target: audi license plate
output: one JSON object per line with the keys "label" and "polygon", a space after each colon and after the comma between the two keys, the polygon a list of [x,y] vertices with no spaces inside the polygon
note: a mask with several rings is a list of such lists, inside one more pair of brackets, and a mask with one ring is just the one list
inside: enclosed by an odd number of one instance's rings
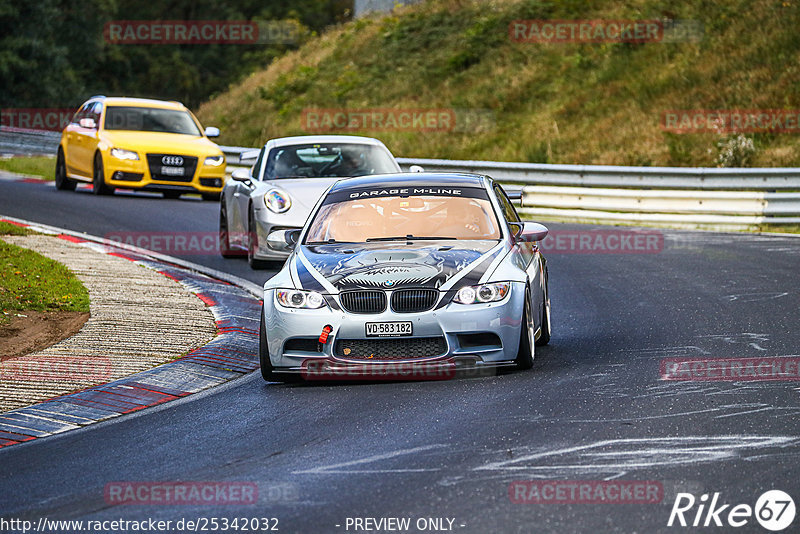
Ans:
{"label": "audi license plate", "polygon": [[178,176],[184,176],[184,168],[180,167],[162,166],[161,169],[161,174],[165,175]]}
{"label": "audi license plate", "polygon": [[401,322],[376,322],[366,323],[366,336],[371,337],[384,337],[409,336],[413,334],[412,321],[403,321]]}

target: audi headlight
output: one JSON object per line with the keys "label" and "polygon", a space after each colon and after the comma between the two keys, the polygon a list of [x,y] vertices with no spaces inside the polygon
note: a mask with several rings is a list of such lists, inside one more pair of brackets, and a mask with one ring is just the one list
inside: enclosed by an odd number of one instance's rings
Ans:
{"label": "audi headlight", "polygon": [[137,153],[133,151],[117,148],[112,148],[110,151],[111,156],[121,160],[139,160],[139,157]]}
{"label": "audi headlight", "polygon": [[282,307],[304,309],[317,309],[325,306],[325,301],[323,297],[320,293],[313,291],[298,290],[292,289],[278,289],[275,294],[277,301]]}
{"label": "audi headlight", "polygon": [[267,208],[276,213],[282,213],[287,211],[291,206],[291,200],[288,194],[284,191],[277,189],[272,189],[264,195],[264,202]]}
{"label": "audi headlight", "polygon": [[223,155],[218,156],[214,156],[206,157],[204,161],[204,165],[207,166],[217,167],[221,165],[226,161]]}
{"label": "audi headlight", "polygon": [[510,282],[500,282],[464,287],[459,290],[453,301],[462,304],[479,304],[499,301],[505,298],[510,289]]}

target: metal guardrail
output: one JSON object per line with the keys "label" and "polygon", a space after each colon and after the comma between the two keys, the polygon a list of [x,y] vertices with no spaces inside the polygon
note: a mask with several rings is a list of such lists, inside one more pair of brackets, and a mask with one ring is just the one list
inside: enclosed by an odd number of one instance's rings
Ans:
{"label": "metal guardrail", "polygon": [[[522,184],[524,193],[521,213],[535,218],[567,221],[624,224],[640,224],[692,228],[737,229],[754,228],[763,224],[800,224],[800,168],[760,168],[754,169],[641,167],[537,164],[405,158],[397,158],[404,171],[412,165],[420,165],[427,171],[443,171],[487,174],[505,184]],[[228,158],[229,165],[240,166],[239,154],[246,149],[239,147],[221,147]]]}
{"label": "metal guardrail", "polygon": [[59,132],[29,130],[3,127],[0,127],[0,155],[6,154],[21,155],[56,155],[57,149],[61,135]]}
{"label": "metal guardrail", "polygon": [[[428,171],[443,171],[487,174],[505,184],[519,184],[523,186],[523,206],[520,211],[527,216],[547,220],[625,224],[642,224],[694,228],[736,229],[751,228],[764,224],[800,224],[800,168],[760,168],[754,169],[643,167],[539,164],[406,158],[397,158],[404,171],[412,165],[419,165]],[[54,132],[41,132],[0,128],[0,153],[27,154],[54,154],[61,134]],[[228,170],[251,163],[240,161],[240,153],[256,149],[221,145],[228,161]]]}

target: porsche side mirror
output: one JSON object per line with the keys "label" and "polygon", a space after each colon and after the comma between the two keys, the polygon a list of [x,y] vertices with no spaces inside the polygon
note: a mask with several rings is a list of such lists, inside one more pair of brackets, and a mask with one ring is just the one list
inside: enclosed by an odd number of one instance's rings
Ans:
{"label": "porsche side mirror", "polygon": [[549,230],[544,225],[533,222],[525,222],[521,224],[514,224],[514,226],[521,229],[515,233],[515,240],[519,242],[534,242],[543,240],[548,234]]}
{"label": "porsche side mirror", "polygon": [[267,244],[269,248],[278,251],[286,251],[293,250],[295,247],[301,231],[300,229],[290,229],[286,230],[278,230],[270,233],[267,237]]}
{"label": "porsche side mirror", "polygon": [[205,136],[209,138],[219,137],[220,135],[220,130],[216,127],[206,127],[204,131]]}
{"label": "porsche side mirror", "polygon": [[252,180],[249,170],[245,168],[237,168],[232,171],[231,175],[231,179],[242,182],[246,182]]}
{"label": "porsche side mirror", "polygon": [[424,172],[424,168],[422,166],[416,165],[411,165],[409,168],[409,172],[414,173],[420,173]]}

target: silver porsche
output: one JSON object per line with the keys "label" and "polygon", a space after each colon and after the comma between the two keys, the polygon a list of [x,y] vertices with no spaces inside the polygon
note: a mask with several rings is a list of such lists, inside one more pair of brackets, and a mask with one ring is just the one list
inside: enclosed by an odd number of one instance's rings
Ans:
{"label": "silver porsche", "polygon": [[282,269],[264,285],[260,333],[260,361],[263,378],[268,381],[300,376],[304,378],[431,378],[454,370],[511,366],[526,369],[532,367],[536,345],[547,344],[551,335],[547,264],[537,245],[549,232],[543,225],[522,221],[502,186],[487,176],[445,173],[422,173],[356,177],[338,181],[319,199],[303,229],[276,230],[266,238],[269,248],[292,252]]}
{"label": "silver porsche", "polygon": [[276,229],[298,229],[303,226],[312,208],[322,193],[335,182],[344,177],[400,172],[400,168],[393,156],[383,143],[373,138],[337,135],[280,138],[270,140],[258,151],[255,163],[251,169],[237,169],[226,182],[221,195],[219,230],[220,251],[223,257],[247,255],[251,268],[265,268],[270,261],[282,261],[288,256],[287,252],[273,250],[266,246],[266,236]]}

